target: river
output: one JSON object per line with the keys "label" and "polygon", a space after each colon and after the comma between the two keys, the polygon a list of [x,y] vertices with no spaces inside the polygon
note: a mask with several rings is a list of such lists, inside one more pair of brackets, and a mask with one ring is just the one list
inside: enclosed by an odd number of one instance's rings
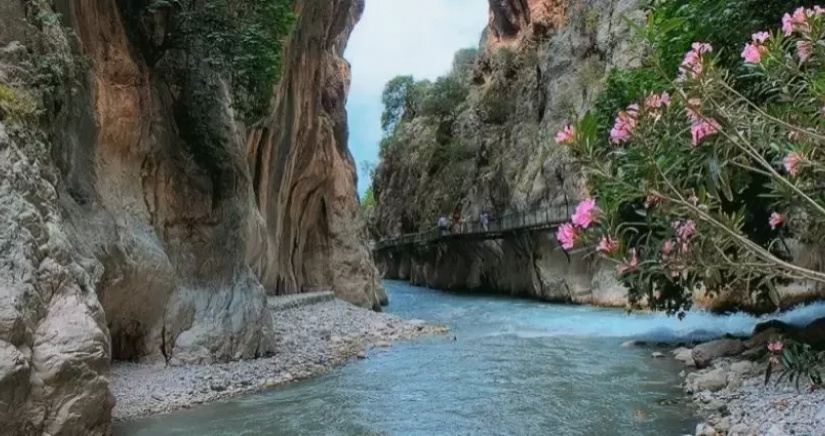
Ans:
{"label": "river", "polygon": [[320,377],[295,383],[253,396],[207,405],[191,410],[116,425],[116,435],[129,436],[195,435],[199,436],[282,435],[642,435],[662,436],[692,433],[698,420],[681,400],[678,373],[682,368],[673,359],[651,359],[651,349],[620,346],[629,339],[664,341],[712,337],[726,332],[747,334],[757,320],[743,315],[720,317],[692,311],[683,321],[662,314],[636,313],[590,307],[558,305],[500,297],[446,293],[395,282],[385,282],[391,303],[388,312],[449,325],[449,335],[425,338],[370,351],[368,357]]}

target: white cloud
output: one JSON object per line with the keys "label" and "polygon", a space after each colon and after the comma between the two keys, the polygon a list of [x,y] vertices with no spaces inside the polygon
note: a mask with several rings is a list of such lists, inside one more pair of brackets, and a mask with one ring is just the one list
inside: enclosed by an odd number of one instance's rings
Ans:
{"label": "white cloud", "polygon": [[[350,147],[357,162],[377,160],[377,147],[381,134],[379,117],[381,110],[380,96],[385,83],[397,75],[411,74],[418,79],[433,79],[449,70],[455,51],[465,47],[476,47],[487,20],[488,0],[367,0],[364,16],[353,32],[345,56],[352,65],[352,82],[348,106],[351,132]],[[359,191],[363,192],[366,187],[365,175],[360,175]]]}

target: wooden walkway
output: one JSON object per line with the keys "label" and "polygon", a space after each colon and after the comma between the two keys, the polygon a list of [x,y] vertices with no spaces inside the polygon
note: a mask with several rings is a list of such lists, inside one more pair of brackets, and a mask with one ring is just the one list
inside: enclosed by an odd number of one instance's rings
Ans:
{"label": "wooden walkway", "polygon": [[406,245],[425,245],[452,240],[463,239],[477,240],[500,239],[508,233],[515,233],[521,231],[530,231],[552,229],[569,220],[575,208],[576,202],[571,202],[570,204],[556,205],[508,214],[498,219],[491,217],[486,229],[478,219],[467,222],[462,222],[457,230],[452,225],[449,230],[443,232],[436,228],[422,232],[406,234],[398,237],[385,239],[369,243],[372,251],[378,251]]}

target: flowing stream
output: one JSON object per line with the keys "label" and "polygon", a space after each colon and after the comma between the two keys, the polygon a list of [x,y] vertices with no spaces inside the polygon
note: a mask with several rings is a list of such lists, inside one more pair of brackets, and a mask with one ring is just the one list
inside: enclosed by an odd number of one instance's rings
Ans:
{"label": "flowing stream", "polygon": [[[509,298],[448,293],[416,287],[399,282],[385,282],[391,303],[388,312],[450,325],[449,335],[425,338],[370,351],[367,358],[317,378],[299,382],[253,396],[204,406],[195,409],[116,425],[116,435],[145,436],[182,435],[493,435],[681,435],[692,432],[698,420],[682,400],[677,373],[683,368],[671,359],[651,359],[651,349],[620,346],[626,340],[672,341],[707,338],[725,333],[748,334],[758,319],[742,315],[719,317],[692,311],[683,321],[663,315],[579,306],[557,305]],[[792,322],[812,318],[812,311],[821,312],[822,307],[800,309],[781,318]]]}

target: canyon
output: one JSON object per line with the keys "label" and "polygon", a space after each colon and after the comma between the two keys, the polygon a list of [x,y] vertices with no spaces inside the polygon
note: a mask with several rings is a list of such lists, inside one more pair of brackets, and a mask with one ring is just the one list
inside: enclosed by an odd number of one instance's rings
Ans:
{"label": "canyon", "polygon": [[[433,227],[440,213],[450,217],[455,208],[466,220],[475,220],[483,210],[498,218],[508,213],[574,202],[588,194],[586,182],[564,146],[554,144],[552,138],[572,114],[581,114],[590,108],[603,86],[602,80],[611,69],[639,66],[641,50],[632,44],[632,28],[624,18],[638,22],[645,16],[640,3],[634,0],[594,0],[582,2],[534,0],[490,1],[489,23],[483,34],[476,58],[467,78],[470,90],[466,105],[460,107],[448,134],[438,131],[442,127],[425,117],[416,117],[398,126],[395,148],[388,147],[375,171],[373,186],[376,204],[371,223],[372,235],[376,240]],[[478,289],[547,300],[623,307],[627,302],[626,291],[613,276],[612,267],[592,257],[562,252],[552,231],[522,233],[495,241],[443,243],[439,246],[412,250],[388,250],[376,254],[376,261],[384,276],[443,289]],[[464,156],[436,174],[427,168],[440,158],[432,156],[432,148],[444,135],[463,149]]]}
{"label": "canyon", "polygon": [[[372,186],[375,203],[368,215],[371,238],[377,241],[434,229],[440,216],[450,217],[457,213],[464,221],[477,221],[482,213],[489,213],[492,219],[560,205],[573,206],[594,193],[568,147],[553,140],[557,132],[569,122],[593,110],[612,72],[641,67],[647,50],[631,23],[644,24],[646,4],[633,0],[593,0],[577,2],[541,0],[489,1],[489,21],[472,61],[463,60],[458,52],[452,71],[432,84],[422,81],[418,86],[437,88],[443,79],[461,81],[467,95],[452,102],[453,108],[447,115],[428,112],[426,100],[385,134]],[[385,278],[406,280],[414,284],[442,289],[485,291],[557,302],[616,307],[628,307],[628,290],[616,277],[614,265],[586,248],[562,250],[553,229],[510,232],[500,239],[486,240],[449,239],[435,243],[376,251],[376,264]],[[694,291],[691,304],[721,312],[742,309],[760,314],[775,310],[775,303],[739,289],[725,289],[713,294],[700,288]],[[776,287],[781,307],[822,299],[823,288],[813,283],[797,282]],[[794,263],[811,269],[821,268],[821,247],[802,244],[789,238],[787,244]],[[645,307],[646,295],[637,304]]]}
{"label": "canyon", "polygon": [[11,434],[109,434],[113,399],[107,384],[111,360],[158,362],[174,365],[257,358],[276,352],[267,296],[327,290],[354,304],[377,310],[387,301],[368,251],[358,212],[354,164],[348,149],[345,104],[349,83],[349,66],[342,56],[349,34],[365,7],[360,0],[310,0],[295,3],[295,25],[282,51],[283,67],[268,112],[253,122],[241,118],[229,71],[214,66],[214,57],[196,37],[185,47],[174,45],[176,12],[158,10],[148,1],[10,1],[0,4],[0,243],[0,412],[0,420]]}

